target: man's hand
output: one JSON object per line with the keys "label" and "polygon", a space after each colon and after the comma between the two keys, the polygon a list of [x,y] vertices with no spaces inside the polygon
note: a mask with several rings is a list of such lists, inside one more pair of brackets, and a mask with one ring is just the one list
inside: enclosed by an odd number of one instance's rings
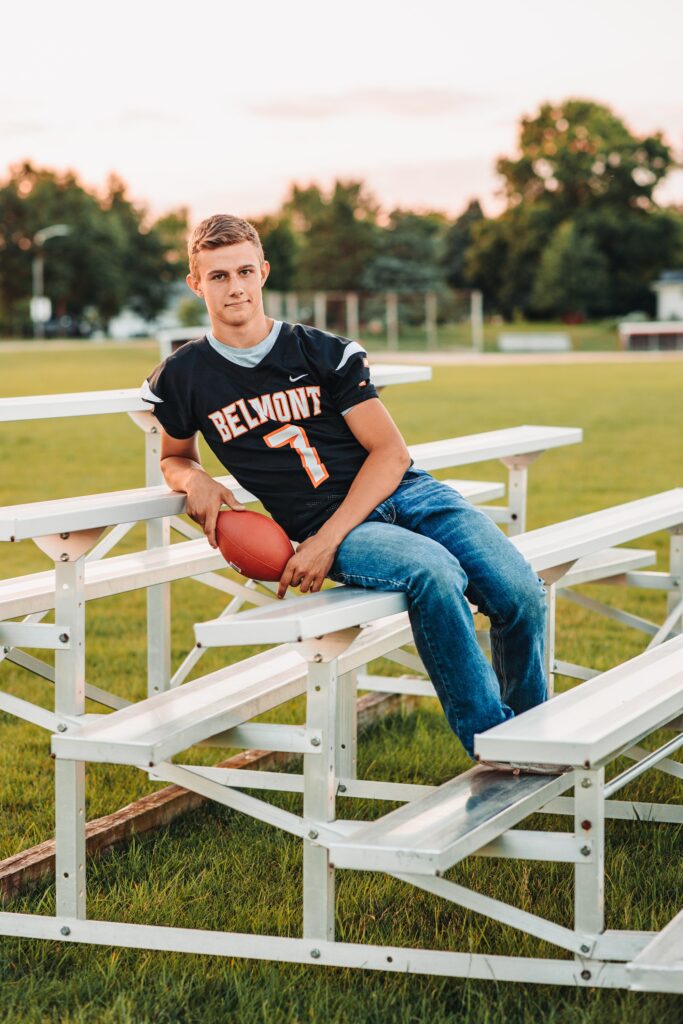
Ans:
{"label": "man's hand", "polygon": [[302,593],[315,593],[319,591],[332,565],[337,549],[336,545],[328,543],[318,535],[314,535],[301,543],[294,554],[287,563],[280,580],[277,594],[278,598],[284,598],[288,586],[299,587]]}
{"label": "man's hand", "polygon": [[202,527],[212,547],[217,548],[216,532],[215,530],[218,514],[223,504],[234,510],[239,511],[244,510],[244,506],[238,502],[231,491],[220,484],[205,472],[200,469],[190,475],[186,483],[187,502],[186,509],[188,515]]}
{"label": "man's hand", "polygon": [[166,482],[171,489],[187,494],[186,510],[188,515],[202,527],[212,547],[217,548],[215,528],[219,511],[223,504],[236,511],[244,511],[244,506],[238,502],[231,491],[220,484],[203,470],[200,463],[197,434],[185,439],[174,438],[161,428],[161,468]]}

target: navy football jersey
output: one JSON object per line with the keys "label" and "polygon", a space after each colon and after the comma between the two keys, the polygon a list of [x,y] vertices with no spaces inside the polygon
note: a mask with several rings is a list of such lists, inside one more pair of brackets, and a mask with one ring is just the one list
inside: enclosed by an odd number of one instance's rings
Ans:
{"label": "navy football jersey", "polygon": [[206,337],[185,344],[155,369],[143,386],[141,396],[153,405],[153,412],[168,434],[182,440],[200,432],[225,468],[247,489],[260,499],[267,510],[293,540],[301,540],[317,530],[344,499],[367,454],[346,424],[342,412],[378,395],[370,379],[366,353],[358,343],[307,326],[284,323],[271,350],[256,367],[243,367],[223,357],[211,347]]}

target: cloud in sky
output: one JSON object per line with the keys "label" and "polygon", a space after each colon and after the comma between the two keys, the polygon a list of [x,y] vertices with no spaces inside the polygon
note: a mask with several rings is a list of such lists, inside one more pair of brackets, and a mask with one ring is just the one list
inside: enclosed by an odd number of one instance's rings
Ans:
{"label": "cloud in sky", "polygon": [[[365,178],[383,203],[460,210],[473,193],[480,196],[488,212],[498,209],[495,157],[516,151],[519,116],[533,113],[544,100],[584,94],[608,104],[638,133],[661,129],[680,154],[683,142],[683,103],[680,86],[680,40],[683,29],[683,3],[653,0],[633,18],[624,13],[636,0],[574,0],[571,18],[551,19],[547,0],[467,5],[421,0],[418,9],[386,0],[349,0],[330,23],[318,0],[260,0],[256,22],[236,22],[232,5],[212,0],[191,10],[180,0],[165,0],[165,5],[119,0],[102,41],[94,33],[92,1],[68,0],[69,19],[53,0],[36,0],[31,4],[7,4],[2,26],[7,39],[30,39],[30,47],[6,46],[0,66],[0,180],[8,166],[26,157],[43,166],[76,168],[83,180],[94,186],[114,170],[130,183],[132,193],[160,212],[171,206],[189,204],[197,216],[224,209],[256,215],[276,207],[292,181],[331,184],[335,177]],[[659,194],[671,202],[683,202],[683,171],[671,174]],[[647,27],[656,34],[656,47],[642,44]]]}
{"label": "cloud in sky", "polygon": [[121,126],[131,126],[177,122],[180,119],[170,110],[166,111],[134,107],[130,107],[123,110],[111,119]]}
{"label": "cloud in sky", "polygon": [[453,215],[462,212],[468,200],[486,195],[492,198],[485,205],[489,214],[498,213],[501,205],[500,200],[495,198],[499,184],[487,155],[461,158],[424,161],[390,162],[368,166],[364,175],[368,185],[382,200],[387,210],[393,206],[411,206],[417,209],[440,209]]}
{"label": "cloud in sky", "polygon": [[488,102],[488,97],[452,90],[427,88],[407,89],[388,89],[366,88],[325,96],[313,96],[301,95],[281,98],[251,106],[249,112],[261,117],[290,119],[313,118],[326,118],[334,116],[377,114],[401,117],[429,117],[459,114]]}
{"label": "cloud in sky", "polygon": [[14,138],[39,134],[48,130],[49,126],[47,123],[34,120],[24,120],[8,118],[0,118],[0,135],[4,138]]}

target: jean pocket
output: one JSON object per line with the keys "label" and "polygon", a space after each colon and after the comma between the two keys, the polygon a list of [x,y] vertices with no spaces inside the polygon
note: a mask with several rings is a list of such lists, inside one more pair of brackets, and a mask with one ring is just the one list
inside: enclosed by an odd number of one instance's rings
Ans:
{"label": "jean pocket", "polygon": [[374,516],[379,516],[384,521],[390,524],[394,524],[396,520],[396,510],[391,500],[387,499],[376,507],[373,513]]}
{"label": "jean pocket", "polygon": [[427,471],[414,467],[410,467],[404,474],[403,478],[399,483],[399,488],[413,483],[422,477],[429,475]]}

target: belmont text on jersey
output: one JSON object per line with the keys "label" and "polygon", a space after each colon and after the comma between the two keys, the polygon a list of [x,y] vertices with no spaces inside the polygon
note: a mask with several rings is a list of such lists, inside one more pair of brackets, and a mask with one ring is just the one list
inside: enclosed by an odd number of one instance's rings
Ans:
{"label": "belmont text on jersey", "polygon": [[223,442],[227,442],[263,424],[269,420],[285,423],[321,415],[320,386],[306,385],[249,398],[241,398],[207,415],[216,428]]}

